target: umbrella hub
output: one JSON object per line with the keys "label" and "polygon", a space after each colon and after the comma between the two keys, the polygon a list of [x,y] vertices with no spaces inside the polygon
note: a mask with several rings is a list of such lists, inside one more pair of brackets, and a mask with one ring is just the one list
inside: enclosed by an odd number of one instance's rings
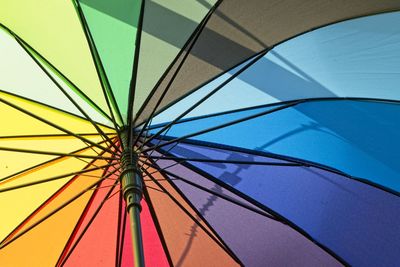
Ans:
{"label": "umbrella hub", "polygon": [[123,195],[126,202],[126,207],[129,212],[131,207],[136,206],[141,210],[140,202],[142,198],[143,190],[143,185],[141,173],[138,168],[137,162],[138,160],[136,153],[129,149],[125,149],[122,153],[121,160],[121,171],[120,178],[122,187]]}

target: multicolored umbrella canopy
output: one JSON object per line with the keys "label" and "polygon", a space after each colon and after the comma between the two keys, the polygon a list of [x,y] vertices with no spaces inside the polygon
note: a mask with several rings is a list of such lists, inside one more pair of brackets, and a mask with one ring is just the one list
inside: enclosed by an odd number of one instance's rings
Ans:
{"label": "multicolored umbrella canopy", "polygon": [[310,1],[276,0],[168,0],[47,0],[39,1],[1,0],[0,5],[0,211],[0,266],[206,266],[396,266],[400,264],[399,190],[400,72],[400,2],[396,0]]}

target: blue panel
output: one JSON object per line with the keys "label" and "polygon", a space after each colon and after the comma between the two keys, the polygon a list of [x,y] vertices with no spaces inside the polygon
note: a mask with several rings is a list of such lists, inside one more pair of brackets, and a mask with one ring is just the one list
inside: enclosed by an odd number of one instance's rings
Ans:
{"label": "blue panel", "polygon": [[[365,179],[400,192],[400,137],[400,105],[394,104],[371,102],[345,101],[318,101],[304,103],[297,106],[253,119],[218,130],[194,137],[193,139],[285,155],[326,165],[340,170],[354,176]],[[192,133],[239,118],[262,111],[263,109],[242,112],[184,123],[176,125],[167,133],[171,136],[181,136]]]}
{"label": "blue panel", "polygon": [[[400,198],[395,195],[337,174],[312,167],[267,166],[251,164],[213,163],[189,161],[193,166],[238,190],[281,215],[305,231],[315,240],[327,247],[352,266],[397,266],[400,261],[400,212]],[[237,160],[261,162],[268,158],[250,154],[185,144],[180,144],[169,151],[177,157],[190,158]],[[196,176],[188,173],[185,177]],[[174,172],[183,173],[179,169]],[[228,222],[230,217],[225,218]]]}
{"label": "blue panel", "polygon": [[[400,91],[398,87],[400,83],[400,28],[393,25],[400,25],[400,12],[388,13],[351,20],[324,27],[292,39],[276,47],[250,68],[240,75],[194,111],[193,116],[282,101],[303,98],[330,97],[358,97],[392,99],[400,100]],[[235,70],[200,89],[190,100],[184,100],[167,113],[170,118],[175,114],[181,113],[185,108],[185,104],[193,103],[208,91],[235,72]]]}

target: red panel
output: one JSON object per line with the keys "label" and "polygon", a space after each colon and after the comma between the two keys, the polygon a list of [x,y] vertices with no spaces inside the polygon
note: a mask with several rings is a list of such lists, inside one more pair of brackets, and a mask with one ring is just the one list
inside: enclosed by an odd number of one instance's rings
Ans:
{"label": "red panel", "polygon": [[[145,262],[146,266],[151,267],[165,267],[169,266],[167,259],[165,254],[159,237],[146,202],[142,199],[141,224],[142,228]],[[122,267],[132,267],[134,266],[133,262],[131,234],[129,222],[129,218],[127,215],[126,222],[126,226],[125,231],[123,251],[122,258]]]}

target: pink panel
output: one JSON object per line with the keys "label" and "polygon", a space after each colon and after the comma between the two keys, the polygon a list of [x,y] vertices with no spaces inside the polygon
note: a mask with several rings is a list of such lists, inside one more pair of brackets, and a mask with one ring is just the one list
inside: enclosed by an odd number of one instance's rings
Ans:
{"label": "pink panel", "polygon": [[[142,228],[143,240],[145,259],[145,263],[147,267],[165,267],[169,266],[166,256],[156,229],[153,221],[146,201],[142,200],[141,222]],[[129,216],[127,216],[125,232],[124,240],[124,244],[122,258],[122,267],[134,267],[133,261],[133,257],[131,235],[129,220]]]}

